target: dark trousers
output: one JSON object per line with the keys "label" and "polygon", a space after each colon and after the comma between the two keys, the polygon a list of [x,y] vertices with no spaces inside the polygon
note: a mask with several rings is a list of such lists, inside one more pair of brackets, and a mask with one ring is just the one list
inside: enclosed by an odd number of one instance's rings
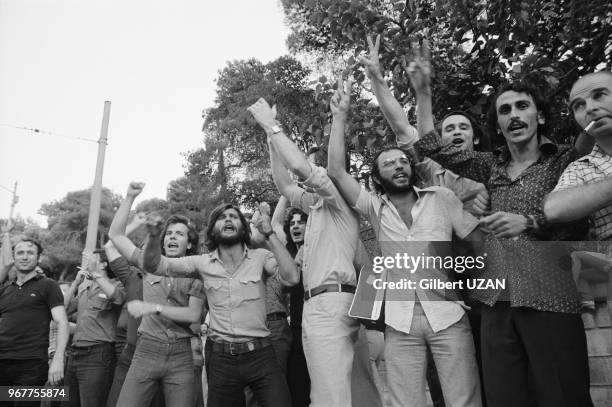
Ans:
{"label": "dark trousers", "polygon": [[249,386],[254,393],[255,399],[260,406],[267,407],[286,407],[292,405],[286,380],[277,360],[272,345],[239,355],[233,355],[213,350],[212,343],[209,339],[205,347],[209,389],[207,407],[243,407],[245,402],[244,393],[245,386]]}
{"label": "dark trousers", "polygon": [[589,391],[589,373],[585,333],[580,315],[540,311],[522,307],[510,307],[506,301],[492,307],[482,306],[482,350],[483,372],[488,407],[522,407],[532,405],[533,401],[539,407],[593,407]]}
{"label": "dark trousers", "polygon": [[289,356],[288,365],[287,377],[292,403],[292,407],[308,407],[310,404],[310,380],[303,348],[302,339],[302,332],[301,328],[292,328],[292,332],[293,340]]}
{"label": "dark trousers", "polygon": [[68,402],[63,402],[62,405],[68,407],[104,407],[111,384],[115,367],[115,351],[113,343],[104,343],[87,347],[71,347],[69,353],[68,362],[65,371],[65,382],[69,387],[70,394]]}
{"label": "dark trousers", "polygon": [[[115,407],[134,355],[135,349],[135,345],[127,343],[118,358],[112,384],[107,398],[106,407]],[[161,407],[165,406],[163,394],[160,389],[156,394],[151,404],[151,407]]]}
{"label": "dark trousers", "polygon": [[[47,379],[49,366],[47,360],[43,359],[18,360],[8,359],[2,359],[0,362],[0,386],[43,386]],[[0,403],[0,407],[32,407],[41,405],[39,401],[26,402],[22,401],[18,402],[4,401]]]}

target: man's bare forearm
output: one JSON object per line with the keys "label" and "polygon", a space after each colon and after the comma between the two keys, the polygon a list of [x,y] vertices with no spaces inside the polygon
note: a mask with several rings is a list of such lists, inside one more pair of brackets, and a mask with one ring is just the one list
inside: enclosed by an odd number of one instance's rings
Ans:
{"label": "man's bare forearm", "polygon": [[418,138],[418,134],[415,138],[416,131],[411,131],[414,127],[410,123],[402,107],[393,95],[384,79],[372,80],[372,88],[379,104],[381,110],[385,118],[389,124],[397,138],[398,143],[411,146]]}
{"label": "man's bare forearm", "polygon": [[600,182],[577,186],[553,192],[548,195],[544,202],[544,213],[548,221],[552,223],[560,223],[572,221],[584,218],[607,206],[612,204],[612,176]]}

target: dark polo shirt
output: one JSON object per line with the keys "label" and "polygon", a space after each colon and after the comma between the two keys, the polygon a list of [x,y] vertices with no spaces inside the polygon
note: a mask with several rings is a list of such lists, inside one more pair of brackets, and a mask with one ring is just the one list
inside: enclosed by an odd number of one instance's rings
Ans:
{"label": "dark polo shirt", "polygon": [[20,286],[17,285],[16,280],[8,281],[0,285],[0,359],[42,359],[47,360],[48,354],[50,322],[52,318],[50,310],[57,306],[63,306],[63,295],[57,282],[42,275],[38,274]]}

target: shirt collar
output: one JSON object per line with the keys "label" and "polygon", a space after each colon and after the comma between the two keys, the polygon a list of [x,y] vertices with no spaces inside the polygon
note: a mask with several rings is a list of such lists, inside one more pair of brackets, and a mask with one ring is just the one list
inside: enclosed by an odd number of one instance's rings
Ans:
{"label": "shirt collar", "polygon": [[[551,155],[557,152],[558,150],[557,144],[545,136],[539,136],[539,148],[542,153],[546,155]],[[498,163],[504,163],[510,159],[510,154],[507,144],[494,150],[494,154],[496,155]]]}
{"label": "shirt collar", "polygon": [[[30,278],[23,283],[22,286],[31,281],[35,280],[39,280],[45,277],[45,275],[39,270],[38,266],[35,268],[36,272],[33,277]],[[17,285],[17,277],[16,275],[12,277],[11,282],[13,284]]]}
{"label": "shirt collar", "polygon": [[[211,260],[215,260],[219,262],[221,262],[220,256],[218,248],[211,252],[210,254]],[[243,245],[244,250],[243,252],[242,259],[247,258],[251,259],[251,255],[250,250],[246,245]]]}
{"label": "shirt collar", "polygon": [[584,161],[593,162],[601,160],[608,160],[612,157],[609,155],[596,143],[593,148],[591,152],[587,155],[580,158],[579,161]]}
{"label": "shirt collar", "polygon": [[[421,199],[423,195],[429,192],[435,192],[436,189],[435,186],[420,188],[416,186],[412,186],[416,194],[418,199]],[[386,193],[381,195],[381,199],[385,201],[386,204],[389,204],[391,202],[388,197]]]}

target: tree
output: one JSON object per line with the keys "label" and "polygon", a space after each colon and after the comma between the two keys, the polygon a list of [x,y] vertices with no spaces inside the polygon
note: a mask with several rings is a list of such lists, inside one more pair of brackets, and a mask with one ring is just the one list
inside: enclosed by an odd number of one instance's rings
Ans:
{"label": "tree", "polygon": [[[39,213],[48,217],[48,231],[43,235],[42,244],[50,263],[53,275],[60,275],[62,279],[66,279],[67,275],[75,272],[77,266],[81,264],[82,252],[84,248],[87,230],[91,189],[69,192],[63,199],[51,203],[43,204]],[[115,212],[122,198],[104,187],[102,191],[100,215],[97,238],[100,248],[104,242]]]}
{"label": "tree", "polygon": [[[350,66],[354,64],[354,57],[363,51],[367,34],[382,34],[381,63],[387,70],[389,80],[397,98],[406,105],[413,103],[405,68],[412,44],[427,36],[433,45],[434,66],[437,74],[433,82],[434,110],[441,117],[449,109],[464,109],[483,119],[489,103],[488,94],[509,79],[523,79],[533,81],[542,87],[552,105],[554,114],[554,131],[563,141],[577,132],[567,112],[567,95],[572,84],[579,76],[605,66],[609,70],[612,66],[611,6],[608,0],[590,1],[587,8],[582,0],[536,0],[528,2],[517,0],[408,0],[404,1],[376,0],[367,1],[355,0],[281,0],[292,31],[288,43],[293,52],[313,52],[344,60]],[[361,84],[368,83],[361,68],[357,66],[352,69],[356,81]],[[382,134],[368,137],[383,138]],[[370,146],[377,145],[377,141],[371,141]]]}

